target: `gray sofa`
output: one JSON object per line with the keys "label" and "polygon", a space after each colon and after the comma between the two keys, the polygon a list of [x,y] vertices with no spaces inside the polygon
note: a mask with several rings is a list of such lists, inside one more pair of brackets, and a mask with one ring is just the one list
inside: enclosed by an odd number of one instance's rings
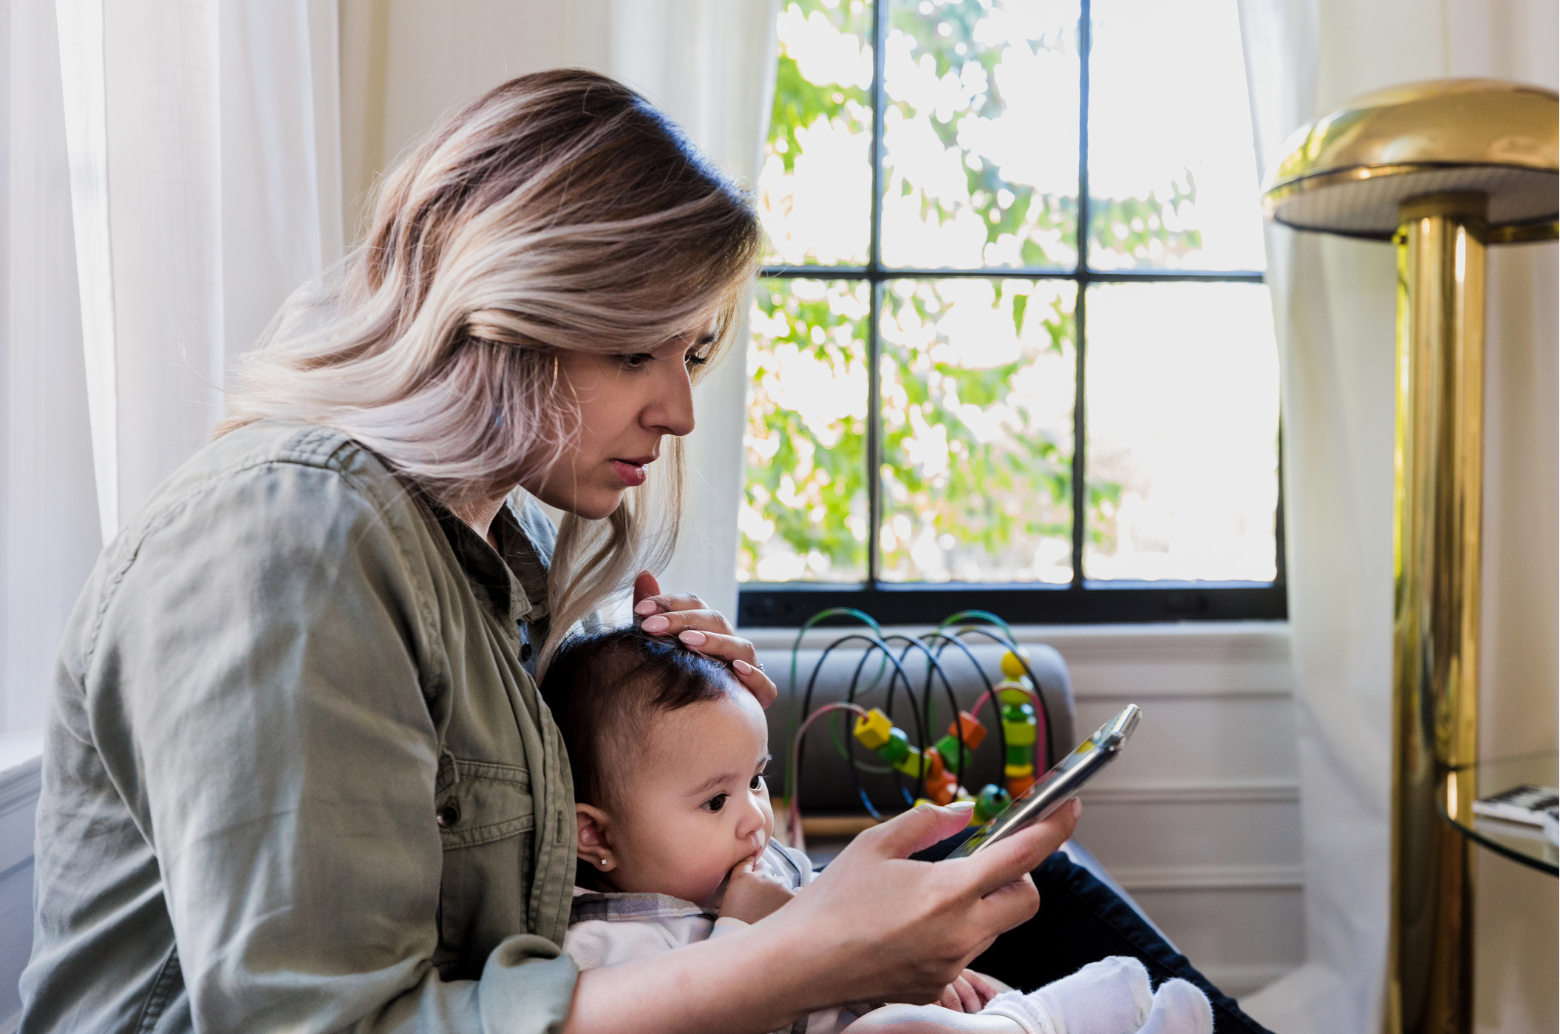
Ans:
{"label": "gray sofa", "polygon": [[[862,814],[865,809],[830,733],[831,717],[823,717],[813,725],[804,742],[801,770],[800,802],[804,815]],[[793,729],[813,673],[824,651],[806,648],[798,653],[793,687],[789,651],[767,650],[761,658],[780,690],[780,697],[768,711],[770,749],[775,756],[770,781],[777,795],[785,783]],[[1049,646],[1028,645],[1029,663],[1050,719],[1048,731],[1049,757],[1057,759],[1076,745],[1074,702],[1066,664],[1059,653]],[[843,645],[826,658],[813,684],[812,707],[843,699],[864,652],[862,642]],[[964,784],[974,792],[987,783],[1003,784],[994,710],[989,703],[979,716],[990,734],[975,756]],[[961,710],[970,708],[986,687],[969,657],[952,647],[939,657]],[[861,786],[878,809],[897,812],[906,806],[891,776],[861,773]],[[881,664],[876,657],[868,660],[857,689],[859,702],[868,707],[883,706],[887,676],[880,679],[876,688],[864,693]],[[1001,648],[971,639],[971,652],[993,682],[1000,680]],[[952,719],[943,683],[934,676],[932,685],[937,717],[937,728],[927,731],[930,742],[942,737]],[[926,683],[926,661],[913,651],[903,664],[918,698]],[[901,689],[897,690],[893,718],[915,739],[909,705]],[[837,725],[848,736],[847,714]],[[858,758],[873,760],[858,746]]]}

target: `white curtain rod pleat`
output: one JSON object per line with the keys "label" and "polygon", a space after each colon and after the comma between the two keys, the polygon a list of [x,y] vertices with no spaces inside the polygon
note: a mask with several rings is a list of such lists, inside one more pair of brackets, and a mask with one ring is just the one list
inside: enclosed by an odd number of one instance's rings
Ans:
{"label": "white curtain rod pleat", "polygon": [[92,444],[100,524],[104,544],[111,540],[119,528],[118,381],[115,337],[113,272],[109,206],[103,0],[57,0],[56,7],[78,279]]}

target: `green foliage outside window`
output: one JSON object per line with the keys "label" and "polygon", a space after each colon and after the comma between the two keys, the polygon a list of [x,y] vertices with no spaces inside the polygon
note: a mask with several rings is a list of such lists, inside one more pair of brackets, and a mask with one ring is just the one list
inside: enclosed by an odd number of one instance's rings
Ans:
{"label": "green foliage outside window", "polygon": [[[1070,281],[990,278],[891,280],[884,284],[880,317],[884,524],[869,529],[866,447],[869,284],[862,281],[785,280],[761,279],[754,302],[740,576],[744,580],[862,580],[869,534],[879,535],[882,577],[898,581],[1066,581],[1071,577],[1072,407],[1075,287]],[[929,128],[964,171],[962,191],[950,194],[945,173],[934,190],[923,183],[915,157],[886,147],[884,260],[901,266],[987,268],[1021,265],[1071,269],[1076,263],[1076,179],[1069,192],[1014,176],[971,140],[1001,121],[1010,107],[1002,92],[1004,48],[1022,47],[1076,61],[1076,20],[993,42],[990,19],[1000,0],[892,5],[888,55],[907,50],[925,84],[928,71],[958,104],[919,111],[890,76],[885,86],[890,145],[896,127]],[[857,71],[832,82],[803,73],[820,65],[782,35],[764,190],[795,173],[811,135],[830,131],[847,144],[871,133],[871,99]],[[1198,233],[1176,227],[1178,206],[1196,199],[1190,172],[1169,197],[1091,198],[1090,254],[1101,266],[1130,266],[1198,249]],[[870,47],[871,7],[860,0],[790,0],[782,16],[822,47]],[[945,232],[968,234],[973,216],[984,226],[984,245],[972,262],[906,261]],[[1118,485],[1095,481],[1088,501],[1090,537],[1108,540]],[[860,264],[865,254],[819,258],[797,246],[770,261]],[[765,213],[772,239],[793,215],[782,203]],[[1076,127],[1077,93],[1057,102],[1069,106]],[[1057,142],[1077,159],[1075,137]]]}

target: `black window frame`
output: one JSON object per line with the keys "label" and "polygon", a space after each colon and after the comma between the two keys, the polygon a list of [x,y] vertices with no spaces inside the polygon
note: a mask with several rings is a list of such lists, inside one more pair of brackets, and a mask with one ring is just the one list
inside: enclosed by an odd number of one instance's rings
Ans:
{"label": "black window frame", "polygon": [[[1264,272],[1151,269],[1094,270],[1088,267],[1090,215],[1089,176],[1090,61],[1092,36],[1091,0],[1081,0],[1078,33],[1080,95],[1076,259],[1074,267],[1029,266],[946,269],[887,267],[881,261],[885,99],[883,65],[893,0],[869,0],[872,4],[872,197],[868,263],[861,266],[764,266],[760,277],[863,281],[869,285],[867,454],[869,499],[868,570],[865,583],[739,582],[738,624],[745,627],[797,627],[822,609],[839,607],[860,609],[884,624],[930,624],[963,610],[990,610],[1013,624],[1094,624],[1185,621],[1286,620],[1281,418],[1279,434],[1278,498],[1275,513],[1275,577],[1272,583],[1250,582],[1088,580],[1082,576],[1087,527],[1086,422],[1087,288],[1096,283],[1204,282],[1265,283]],[[1073,577],[1069,584],[1018,583],[888,582],[881,579],[882,459],[881,340],[878,327],[886,281],[955,278],[1067,281],[1075,284],[1075,393],[1071,471]]]}

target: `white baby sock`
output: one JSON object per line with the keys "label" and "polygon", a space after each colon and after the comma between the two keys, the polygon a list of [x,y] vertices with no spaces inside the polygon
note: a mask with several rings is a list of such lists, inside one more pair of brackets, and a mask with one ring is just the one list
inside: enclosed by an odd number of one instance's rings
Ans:
{"label": "white baby sock", "polygon": [[1194,985],[1182,979],[1172,979],[1161,984],[1154,994],[1151,1012],[1139,1034],[1213,1034],[1213,1019],[1210,1003],[1204,993]]}
{"label": "white baby sock", "polygon": [[[1027,994],[1009,992],[995,997],[981,1012],[1014,1019],[1028,1034],[1135,1034],[1149,1017],[1154,1001],[1147,972],[1140,960],[1128,957],[1110,957],[1085,966],[1075,973]],[[1167,1027],[1163,1034],[1180,1034],[1180,1027]]]}

